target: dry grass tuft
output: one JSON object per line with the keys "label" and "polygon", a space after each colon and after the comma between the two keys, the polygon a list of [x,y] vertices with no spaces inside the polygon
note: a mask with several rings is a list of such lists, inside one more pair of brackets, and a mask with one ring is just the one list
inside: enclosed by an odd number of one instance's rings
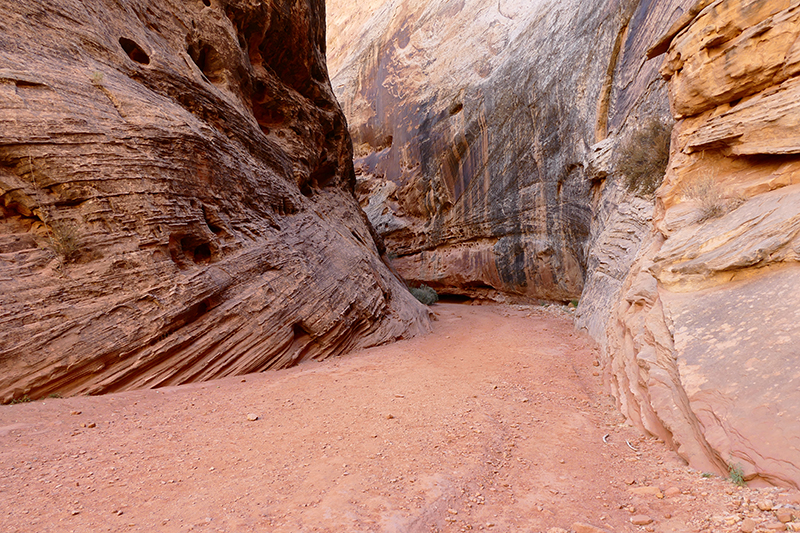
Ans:
{"label": "dry grass tuft", "polygon": [[642,197],[651,198],[663,181],[669,159],[671,133],[672,127],[657,119],[653,118],[635,132],[621,145],[616,166],[618,171],[624,178],[626,187],[629,191]]}
{"label": "dry grass tuft", "polygon": [[688,199],[697,201],[700,207],[701,215],[700,221],[716,218],[722,216],[731,211],[743,203],[745,199],[741,197],[732,197],[728,195],[721,185],[710,175],[704,175],[697,180],[690,183],[683,184],[680,189],[683,196]]}

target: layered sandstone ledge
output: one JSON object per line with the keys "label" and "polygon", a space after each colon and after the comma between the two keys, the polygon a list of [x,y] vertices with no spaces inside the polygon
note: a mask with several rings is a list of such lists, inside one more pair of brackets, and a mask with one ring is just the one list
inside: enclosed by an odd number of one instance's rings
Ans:
{"label": "layered sandstone ledge", "polygon": [[800,141],[798,125],[800,114],[800,5],[787,1],[722,0],[711,2],[672,37],[661,71],[669,83],[670,102],[676,119],[670,167],[658,195],[654,231],[626,283],[607,330],[608,373],[622,410],[642,428],[671,442],[692,465],[726,474],[730,467],[742,467],[747,479],[800,487],[800,361],[797,346],[800,341],[800,311],[795,303],[800,295]]}
{"label": "layered sandstone ledge", "polygon": [[353,196],[352,149],[344,119],[329,84],[325,62],[325,8],[322,0],[252,2],[243,0],[57,0],[24,0],[7,3],[0,24],[0,389],[0,399],[104,392],[176,384],[290,365],[308,357],[321,358],[428,330],[428,315],[380,260],[370,227]]}

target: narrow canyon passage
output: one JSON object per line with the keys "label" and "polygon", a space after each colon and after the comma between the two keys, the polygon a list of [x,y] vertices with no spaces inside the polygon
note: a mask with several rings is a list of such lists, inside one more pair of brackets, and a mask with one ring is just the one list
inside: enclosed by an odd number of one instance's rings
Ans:
{"label": "narrow canyon passage", "polygon": [[[704,477],[685,466],[674,453],[626,425],[605,394],[592,346],[573,329],[570,312],[558,307],[439,304],[432,307],[438,316],[433,334],[321,362],[308,362],[291,369],[186,386],[95,397],[79,397],[0,406],[0,524],[5,532],[59,531],[390,532],[470,531],[539,532],[592,531],[741,531],[733,516],[743,517],[759,498],[787,503],[798,494],[777,489],[739,489],[725,479]],[[757,511],[759,520],[769,520],[771,511]]]}

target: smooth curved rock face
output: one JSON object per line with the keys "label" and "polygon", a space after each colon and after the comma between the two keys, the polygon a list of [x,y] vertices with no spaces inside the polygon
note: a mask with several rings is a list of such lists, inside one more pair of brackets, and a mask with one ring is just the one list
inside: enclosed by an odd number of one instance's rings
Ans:
{"label": "smooth curved rock face", "polygon": [[672,109],[680,119],[675,127],[670,168],[658,196],[654,233],[626,283],[607,330],[610,377],[622,409],[641,427],[672,442],[692,465],[726,474],[730,464],[742,466],[747,479],[800,487],[800,325],[796,299],[800,290],[800,144],[797,137],[798,95],[796,56],[800,27],[797,3],[730,0],[712,2],[672,40],[661,71],[668,78]]}
{"label": "smooth curved rock face", "polygon": [[[348,118],[355,146],[359,196],[366,212],[385,240],[399,272],[412,283],[425,282],[441,291],[498,299],[514,297],[566,300],[578,297],[584,287],[593,205],[599,198],[602,179],[592,181],[585,168],[591,145],[605,138],[608,128],[621,127],[610,116],[612,75],[626,30],[638,2],[521,1],[503,0],[420,1],[375,0],[356,3],[335,0],[329,3],[329,58],[334,86]],[[613,102],[628,111],[639,102],[635,99]],[[638,80],[635,68],[628,74]]]}
{"label": "smooth curved rock face", "polygon": [[0,400],[60,394],[94,393],[177,384],[290,365],[309,357],[319,358],[425,331],[429,316],[381,261],[368,223],[353,196],[352,150],[344,118],[331,90],[325,64],[325,10],[323,1],[163,0],[118,2],[109,0],[7,1],[0,25],[0,373]]}

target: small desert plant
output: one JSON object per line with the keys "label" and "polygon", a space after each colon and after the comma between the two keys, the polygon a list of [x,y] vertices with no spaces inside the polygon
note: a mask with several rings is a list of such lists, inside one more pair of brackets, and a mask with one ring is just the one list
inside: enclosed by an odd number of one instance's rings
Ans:
{"label": "small desert plant", "polygon": [[431,305],[437,302],[439,299],[437,292],[432,288],[422,283],[418,288],[411,288],[409,289],[412,295],[420,302],[425,305]]}
{"label": "small desert plant", "polygon": [[701,221],[721,216],[737,207],[747,199],[742,196],[734,196],[726,195],[725,191],[712,175],[703,175],[698,179],[681,186],[681,192],[685,198],[698,201],[700,205],[701,215]]}
{"label": "small desert plant", "polygon": [[49,208],[44,204],[43,199],[44,193],[37,183],[34,170],[34,164],[33,160],[29,155],[29,162],[31,177],[36,197],[40,204],[40,206],[36,211],[46,231],[51,249],[58,255],[62,270],[65,263],[73,260],[79,254],[78,231],[74,224],[62,222],[54,223],[51,218]]}
{"label": "small desert plant", "polygon": [[75,258],[79,251],[79,246],[77,241],[78,233],[75,224],[61,223],[57,225],[51,225],[51,230],[49,234],[50,243],[53,250],[65,261],[69,261]]}
{"label": "small desert plant", "polygon": [[15,404],[26,403],[31,402],[34,400],[27,395],[25,395],[25,396],[11,400],[10,404],[14,405]]}
{"label": "small desert plant", "polygon": [[616,167],[618,172],[624,179],[624,184],[629,191],[640,196],[651,198],[663,180],[669,159],[671,133],[672,127],[658,119],[652,118],[643,126],[632,134],[622,145],[619,152]]}
{"label": "small desert plant", "polygon": [[738,486],[745,486],[746,484],[742,467],[742,465],[738,463],[734,464],[732,463],[728,465],[729,478],[731,482]]}

